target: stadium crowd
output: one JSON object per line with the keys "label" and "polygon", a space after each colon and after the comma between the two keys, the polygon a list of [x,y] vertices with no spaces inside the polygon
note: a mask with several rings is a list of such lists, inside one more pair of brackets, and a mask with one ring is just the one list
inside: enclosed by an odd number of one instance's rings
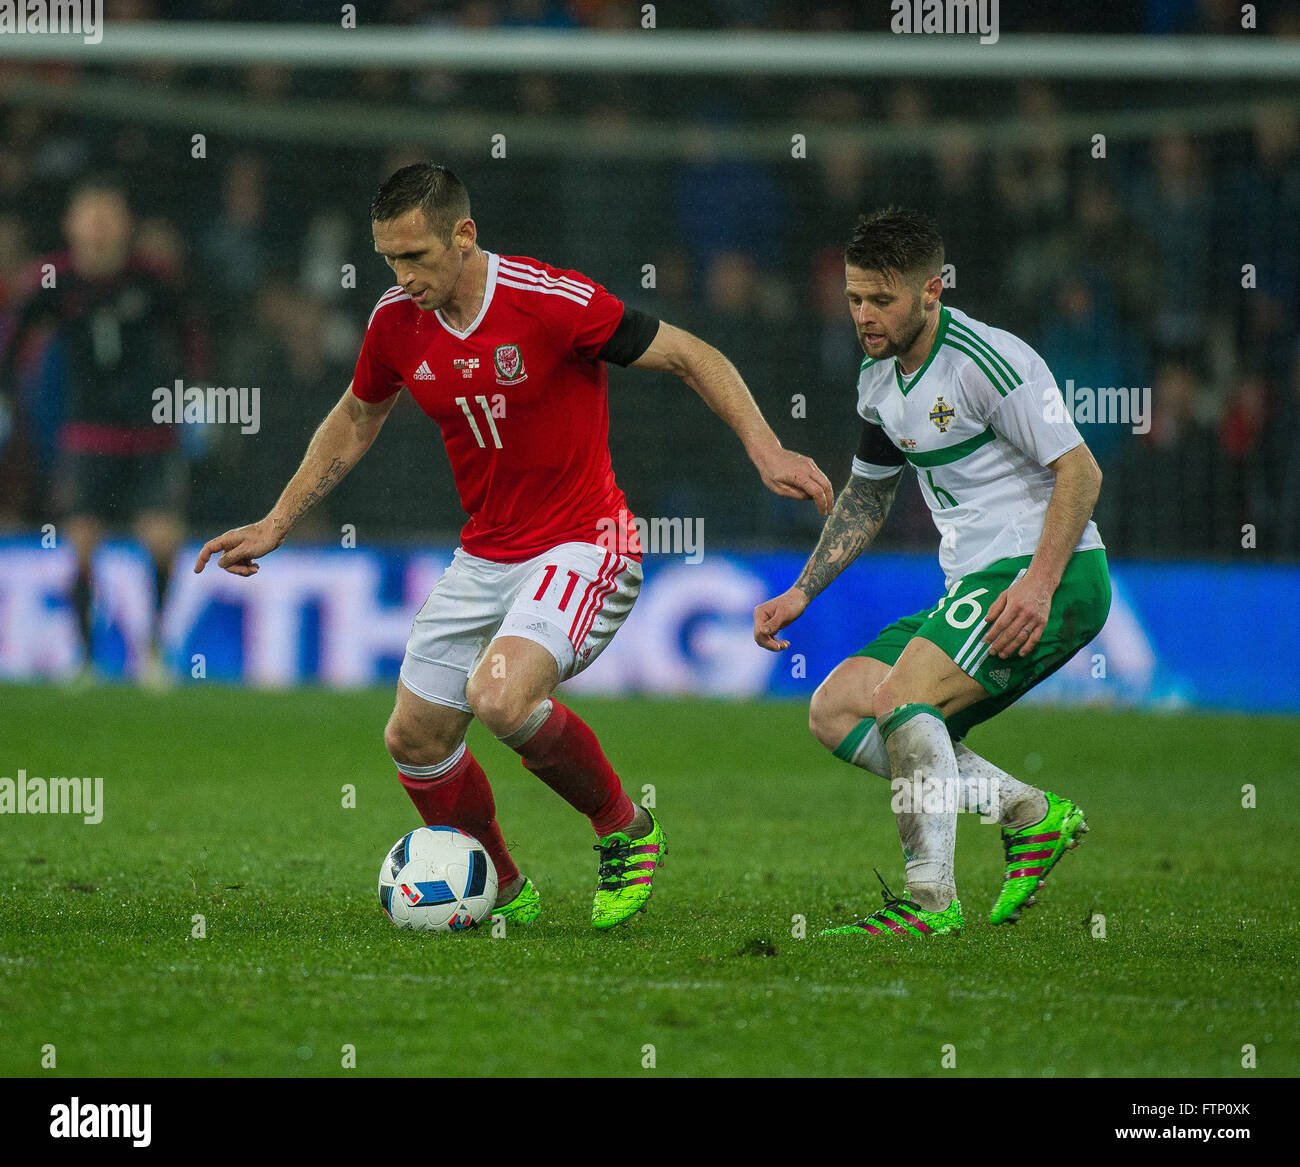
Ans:
{"label": "stadium crowd", "polygon": [[[1067,87],[1030,82],[980,89],[960,111],[943,84],[783,86],[771,80],[675,83],[553,75],[495,76],[365,68],[349,74],[259,65],[237,70],[183,66],[13,66],[0,93],[0,350],[42,257],[60,248],[68,193],[90,173],[121,175],[131,195],[135,251],[169,274],[203,336],[195,363],[158,382],[262,388],[259,432],[196,426],[182,435],[191,481],[186,519],[195,532],[260,517],[295,466],[315,426],[346,385],[369,312],[391,278],[371,249],[366,209],[378,182],[405,161],[436,156],[468,182],[484,247],[578,269],[636,306],[695,332],[732,358],[785,443],[814,456],[838,486],[857,444],[854,385],[860,352],[843,300],[842,244],[858,211],[890,203],[916,207],[937,219],[953,269],[948,302],[1031,341],[1065,387],[1138,389],[1143,415],[1080,424],[1106,476],[1096,521],[1115,555],[1216,558],[1240,552],[1243,524],[1254,524],[1260,555],[1300,555],[1300,123],[1294,102],[1259,102],[1249,129],[1116,138],[1102,159],[1062,128],[1063,110],[1078,108]],[[817,516],[767,495],[723,426],[705,424],[680,385],[611,369],[611,443],[620,483],[642,515],[702,517],[709,544],[806,546]],[[273,114],[301,101],[352,102],[358,109],[422,111],[430,126],[424,140],[353,144],[212,131],[196,159],[190,128],[103,111],[65,111],[21,93],[24,80],[67,86],[118,81],[169,92],[208,93]],[[406,400],[372,455],[311,519],[322,538],[347,521],[371,537],[453,537],[462,520],[435,428]],[[0,390],[0,525],[28,529],[50,517],[60,418],[59,366],[48,337],[22,352],[15,383]],[[504,160],[442,147],[438,123],[468,115],[527,115],[616,136],[632,126],[690,127],[685,144],[658,157],[518,148]],[[439,19],[463,27],[626,24],[628,5],[546,1],[420,5],[392,0],[387,20]],[[858,131],[856,144],[750,158],[711,148],[712,134],[754,126],[798,127],[799,122]],[[1115,4],[1117,31],[1213,29],[1221,4]],[[931,546],[934,530],[914,482],[901,491],[881,546]],[[118,13],[202,19],[253,19],[263,6],[231,0],[194,0],[167,5],[123,4]],[[960,112],[1033,129],[1010,145],[966,133],[920,134]],[[797,5],[711,4],[719,24],[778,26]],[[822,5],[820,27],[858,28],[861,6]],[[915,148],[877,148],[871,127],[919,131]],[[1163,109],[1178,101],[1176,86],[1113,99]],[[337,20],[337,5],[300,4],[297,15]]]}

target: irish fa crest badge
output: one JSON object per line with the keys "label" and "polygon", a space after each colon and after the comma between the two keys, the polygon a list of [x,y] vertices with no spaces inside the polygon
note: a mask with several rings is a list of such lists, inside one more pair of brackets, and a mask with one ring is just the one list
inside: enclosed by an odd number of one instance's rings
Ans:
{"label": "irish fa crest badge", "polygon": [[944,401],[943,396],[939,396],[928,416],[941,433],[946,433],[949,425],[955,416],[955,409]]}
{"label": "irish fa crest badge", "polygon": [[527,377],[519,347],[515,344],[504,344],[496,347],[494,351],[494,360],[498,383],[508,385],[522,381]]}

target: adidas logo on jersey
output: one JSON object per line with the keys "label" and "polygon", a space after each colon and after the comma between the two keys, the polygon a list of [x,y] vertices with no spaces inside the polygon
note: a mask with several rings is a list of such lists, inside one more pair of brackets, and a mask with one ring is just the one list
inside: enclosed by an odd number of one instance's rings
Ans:
{"label": "adidas logo on jersey", "polygon": [[416,380],[432,380],[436,379],[426,360],[420,362],[420,364],[412,377]]}

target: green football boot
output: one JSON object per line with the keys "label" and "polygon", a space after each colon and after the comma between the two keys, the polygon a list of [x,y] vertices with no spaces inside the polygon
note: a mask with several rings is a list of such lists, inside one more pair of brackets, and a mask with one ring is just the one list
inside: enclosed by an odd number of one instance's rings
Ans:
{"label": "green football boot", "polygon": [[1035,906],[1034,892],[1043,886],[1046,877],[1065,853],[1079,845],[1088,830],[1082,808],[1045,790],[1048,807],[1047,813],[1039,823],[1013,832],[1002,831],[1006,862],[1003,886],[991,910],[990,919],[993,924],[1016,922],[1022,909]]}
{"label": "green football boot", "polygon": [[883,888],[884,907],[866,918],[847,925],[823,930],[820,935],[891,936],[925,936],[947,934],[959,935],[965,925],[959,900],[955,897],[942,912],[927,911],[912,901],[894,896],[877,872]]}
{"label": "green football boot", "polygon": [[633,839],[623,832],[616,832],[601,839],[599,844],[594,847],[600,858],[597,889],[594,896],[591,921],[594,927],[602,930],[616,926],[645,908],[652,894],[654,875],[663,865],[667,849],[665,835],[652,813],[647,810],[651,823],[651,830],[641,838]]}
{"label": "green football boot", "polygon": [[493,908],[488,918],[500,917],[510,924],[529,924],[540,915],[540,896],[530,878],[525,878],[525,883],[515,897],[506,904]]}

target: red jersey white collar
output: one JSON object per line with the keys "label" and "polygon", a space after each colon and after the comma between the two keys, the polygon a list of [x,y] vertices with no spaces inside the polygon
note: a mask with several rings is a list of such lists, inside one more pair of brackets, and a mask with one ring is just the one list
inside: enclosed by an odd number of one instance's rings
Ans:
{"label": "red jersey white collar", "polygon": [[496,285],[499,259],[497,254],[484,251],[489,266],[488,267],[482,304],[477,315],[465,330],[461,331],[451,326],[440,309],[436,309],[434,314],[443,328],[457,338],[463,340],[472,334],[483,320],[491,303]]}

